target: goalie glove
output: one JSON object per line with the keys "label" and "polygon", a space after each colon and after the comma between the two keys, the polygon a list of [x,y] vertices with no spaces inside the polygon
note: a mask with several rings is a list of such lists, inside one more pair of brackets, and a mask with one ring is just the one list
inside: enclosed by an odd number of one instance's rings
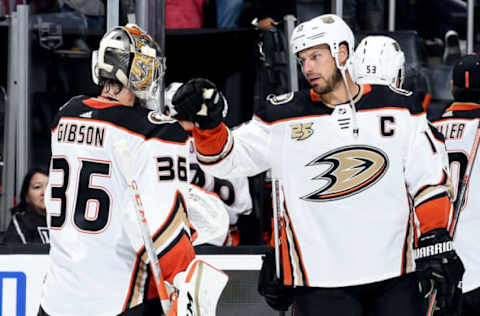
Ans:
{"label": "goalie glove", "polygon": [[227,102],[222,94],[211,81],[201,78],[197,78],[189,81],[178,88],[172,100],[171,116],[176,119],[194,122],[196,126],[202,129],[212,129],[218,126],[226,115],[228,110]]}
{"label": "goalie glove", "polygon": [[268,246],[265,256],[262,256],[263,262],[259,276],[258,287],[258,292],[262,295],[269,306],[278,311],[287,311],[293,300],[293,287],[285,286],[283,283],[276,275],[275,255],[274,248]]}
{"label": "goalie glove", "polygon": [[462,262],[454,250],[452,238],[447,230],[442,228],[432,230],[421,235],[418,241],[418,247],[415,251],[415,261],[417,274],[420,280],[420,291],[427,297],[432,289],[432,284],[437,289],[436,300],[436,306],[440,313],[446,315],[456,315],[459,311],[461,305],[462,289],[462,278],[465,270]]}

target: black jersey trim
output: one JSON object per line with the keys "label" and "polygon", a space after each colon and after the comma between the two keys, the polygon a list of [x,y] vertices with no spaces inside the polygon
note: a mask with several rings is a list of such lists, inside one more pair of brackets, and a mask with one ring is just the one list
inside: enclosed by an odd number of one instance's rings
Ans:
{"label": "black jersey trim", "polygon": [[[138,131],[133,130],[121,125],[118,125],[113,122],[103,120],[84,118],[64,116],[61,119],[77,121],[82,122],[106,124],[118,130],[121,130],[127,133],[141,138],[146,141],[147,140],[155,140],[166,143],[181,144],[185,144],[188,140],[188,136],[182,132],[182,129],[175,128],[175,129],[169,128],[171,129],[163,128],[151,128],[150,130]],[[58,126],[51,130],[53,134]]]}
{"label": "black jersey trim", "polygon": [[139,136],[146,140],[149,139],[157,139],[164,142],[183,143],[187,141],[188,136],[179,123],[173,120],[161,120],[153,123],[148,118],[150,111],[139,106],[126,106],[108,101],[103,102],[105,106],[93,107],[84,103],[87,102],[102,103],[101,99],[89,98],[83,96],[79,96],[74,98],[64,105],[61,110],[57,115],[52,126],[52,132],[54,132],[62,118],[66,119],[81,120],[109,124],[114,128],[121,129],[131,134]]}

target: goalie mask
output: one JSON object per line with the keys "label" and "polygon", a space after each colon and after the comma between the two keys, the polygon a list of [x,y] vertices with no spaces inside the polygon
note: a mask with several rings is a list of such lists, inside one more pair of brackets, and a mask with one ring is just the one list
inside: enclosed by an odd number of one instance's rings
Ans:
{"label": "goalie mask", "polygon": [[[342,70],[348,69],[350,63],[353,55],[354,43],[354,35],[350,28],[339,16],[332,14],[326,14],[314,18],[298,25],[294,30],[291,37],[291,51],[296,55],[303,50],[323,44],[327,44],[329,47],[331,55],[334,57],[337,67]],[[346,43],[348,47],[348,57],[345,65],[341,66],[338,59],[339,47],[341,43]]]}
{"label": "goalie mask", "polygon": [[116,80],[132,91],[144,106],[148,107],[147,99],[159,89],[159,79],[163,76],[165,71],[164,58],[160,57],[161,49],[155,41],[139,27],[134,24],[128,24],[124,26],[115,27],[105,34],[100,42],[98,51],[94,51],[92,57],[92,73],[94,84],[102,84],[102,80],[109,79]]}
{"label": "goalie mask", "polygon": [[355,51],[353,61],[353,71],[356,82],[362,84],[367,83],[371,84],[392,85],[398,88],[402,88],[405,74],[405,56],[398,43],[392,38],[385,36],[366,36],[359,44]]}

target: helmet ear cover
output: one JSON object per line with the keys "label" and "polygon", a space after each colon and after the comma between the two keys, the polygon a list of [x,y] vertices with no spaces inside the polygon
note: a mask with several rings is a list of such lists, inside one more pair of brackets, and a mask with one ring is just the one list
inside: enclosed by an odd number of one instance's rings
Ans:
{"label": "helmet ear cover", "polygon": [[150,90],[154,90],[157,85],[160,78],[164,75],[165,67],[164,59],[160,57],[161,49],[155,41],[139,27],[133,24],[128,24],[125,26],[118,26],[106,33],[100,42],[99,49],[92,54],[92,72],[93,80],[96,84],[100,84],[103,79],[111,79],[119,82],[125,87],[130,88],[139,100],[144,101],[149,97]]}

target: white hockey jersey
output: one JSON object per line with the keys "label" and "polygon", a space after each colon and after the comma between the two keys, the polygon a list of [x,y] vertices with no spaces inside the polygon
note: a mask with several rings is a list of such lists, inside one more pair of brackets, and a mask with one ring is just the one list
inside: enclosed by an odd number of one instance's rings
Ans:
{"label": "white hockey jersey", "polygon": [[[252,199],[250,194],[248,178],[244,176],[230,179],[220,179],[204,172],[200,167],[194,150],[191,150],[192,154],[190,157],[190,182],[202,188],[207,191],[216,193],[224,203],[229,216],[230,225],[234,225],[237,223],[239,215],[248,215],[252,209]],[[189,146],[193,149],[193,139]]]}
{"label": "white hockey jersey", "polygon": [[[212,130],[193,129],[199,159],[207,173],[223,178],[254,175],[271,168],[280,180],[284,193],[285,213],[281,235],[282,264],[285,283],[299,286],[338,287],[370,283],[398,276],[405,271],[408,227],[410,210],[408,196],[413,198],[421,233],[437,228],[447,226],[450,206],[446,184],[448,173],[445,163],[445,146],[428,124],[419,99],[407,92],[393,91],[388,87],[363,85],[355,99],[357,112],[353,113],[349,104],[332,106],[323,104],[313,90],[297,92],[271,98],[263,111],[259,113],[247,124],[231,132],[223,124]],[[355,118],[359,131],[356,137],[352,130]]]}
{"label": "white hockey jersey", "polygon": [[158,121],[148,110],[138,107],[126,107],[105,99],[80,97],[73,99],[61,108],[52,128],[52,154],[49,183],[45,196],[51,242],[50,265],[44,285],[41,305],[46,312],[54,316],[87,315],[117,315],[157,296],[152,276],[146,264],[148,260],[137,224],[134,198],[128,189],[127,183],[121,167],[119,153],[113,148],[118,140],[126,140],[129,148],[131,165],[138,187],[147,220],[165,280],[172,282],[174,276],[185,269],[194,256],[194,251],[190,241],[190,230],[185,211],[184,193],[186,189],[186,144],[188,136],[180,125],[173,121]]}
{"label": "white hockey jersey", "polygon": [[[460,213],[454,238],[455,247],[457,252],[462,260],[465,267],[465,273],[463,277],[463,291],[467,292],[480,287],[480,198],[477,192],[480,190],[480,169],[479,158],[478,153],[473,167],[465,197],[465,203]],[[449,157],[452,179],[455,191],[455,200],[458,193],[458,187],[462,180],[471,152],[480,119],[480,104],[453,102],[445,111],[442,117],[433,123],[444,136]]]}

